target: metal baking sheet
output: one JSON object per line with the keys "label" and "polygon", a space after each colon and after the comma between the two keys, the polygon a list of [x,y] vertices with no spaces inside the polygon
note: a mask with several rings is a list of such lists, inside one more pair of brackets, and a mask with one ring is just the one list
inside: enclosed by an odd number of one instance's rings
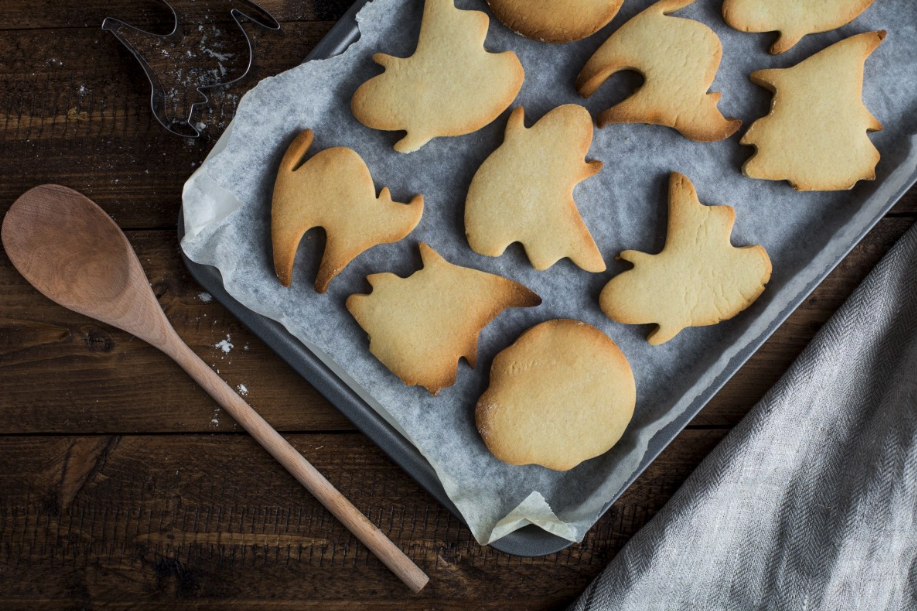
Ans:
{"label": "metal baking sheet", "polygon": [[[464,524],[463,517],[448,497],[433,469],[417,449],[390,425],[351,388],[345,384],[318,358],[279,323],[253,312],[228,295],[223,286],[222,277],[216,268],[195,263],[182,252],[182,259],[196,281],[330,402],[338,408],[359,430],[370,438],[393,460]],[[571,542],[534,526],[527,526],[493,543],[491,547],[510,554],[529,557],[547,555],[571,546]],[[328,58],[339,54],[360,37],[355,16],[369,0],[357,0],[354,4],[307,56],[305,61]],[[179,243],[184,236],[184,219],[181,213],[178,220]]]}
{"label": "metal baking sheet", "polygon": [[[225,292],[220,274],[215,268],[199,265],[185,258],[185,262],[193,276],[250,329],[271,347],[401,466],[457,517],[462,517],[447,496],[432,469],[416,448],[397,432],[296,338],[291,335],[278,323],[254,313],[233,299]],[[881,212],[857,229],[838,250],[839,256],[823,269],[788,306],[769,322],[757,337],[731,359],[728,366],[699,393],[682,415],[653,438],[639,468],[604,508],[603,513],[689,422],[708,401],[800,304],[875,224],[917,180],[917,171],[900,182],[901,188],[890,198]],[[493,543],[492,547],[511,554],[530,556],[546,555],[563,549],[572,543],[530,525]],[[360,36],[354,16],[369,0],[359,0],[316,47],[307,59],[327,58],[340,53]],[[183,234],[184,222],[179,218],[179,235]]]}

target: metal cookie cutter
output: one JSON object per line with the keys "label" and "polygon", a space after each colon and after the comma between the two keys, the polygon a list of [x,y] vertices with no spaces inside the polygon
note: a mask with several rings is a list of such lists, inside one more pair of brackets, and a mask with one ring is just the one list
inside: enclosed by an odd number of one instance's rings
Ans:
{"label": "metal cookie cutter", "polygon": [[[174,25],[172,31],[165,35],[153,34],[109,17],[102,22],[102,29],[111,32],[135,57],[143,69],[151,85],[151,109],[158,122],[172,133],[183,137],[196,138],[200,136],[200,129],[192,123],[192,118],[198,107],[205,105],[210,99],[204,90],[215,88],[225,88],[245,77],[251,69],[254,54],[253,43],[241,23],[248,21],[270,30],[280,30],[280,25],[272,15],[250,0],[223,0],[213,3],[214,9],[223,12],[228,10],[235,24],[242,33],[247,46],[248,58],[243,72],[237,77],[224,81],[228,71],[223,62],[229,60],[235,54],[222,52],[223,43],[215,36],[208,46],[209,35],[222,33],[220,29],[211,25],[196,24],[196,28],[186,29],[189,24],[180,21],[178,13],[168,0],[158,0],[173,13]],[[189,66],[189,61],[203,56],[212,67],[200,69]],[[199,97],[188,105],[187,98],[189,91]]]}

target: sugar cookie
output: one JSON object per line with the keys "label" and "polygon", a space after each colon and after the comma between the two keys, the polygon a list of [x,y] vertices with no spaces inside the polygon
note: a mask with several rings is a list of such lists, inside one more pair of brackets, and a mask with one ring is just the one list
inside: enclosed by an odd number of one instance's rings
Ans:
{"label": "sugar cookie", "polygon": [[740,31],[756,33],[778,31],[780,36],[770,49],[771,54],[779,54],[789,50],[802,39],[805,35],[833,30],[853,21],[872,4],[873,0],[725,0],[722,9],[723,16],[728,25]]}
{"label": "sugar cookie", "polygon": [[859,180],[873,180],[880,155],[866,133],[881,130],[883,125],[867,110],[862,100],[863,71],[866,58],[878,47],[887,34],[883,31],[859,34],[838,42],[791,68],[762,70],[751,74],[751,81],[774,93],[770,114],[754,122],[742,138],[741,143],[756,146],[757,152],[743,165],[743,173],[748,177],[769,180],[787,180],[798,191],[826,191],[851,189]]}
{"label": "sugar cookie", "polygon": [[566,471],[589,459],[605,453],[619,441],[633,415],[636,401],[635,380],[627,359],[614,342],[595,327],[575,320],[552,320],[529,329],[515,343],[498,354],[493,361],[489,386],[476,405],[476,424],[485,444],[498,459],[513,465],[537,464],[553,470]]}
{"label": "sugar cookie", "polygon": [[369,295],[357,294],[347,298],[346,307],[370,337],[370,352],[409,386],[421,385],[434,395],[455,383],[459,358],[464,357],[473,369],[476,365],[478,336],[482,329],[506,308],[538,306],[541,302],[540,297],[522,285],[499,276],[449,263],[425,243],[419,245],[424,268],[405,279],[389,273],[371,275],[366,277],[373,289]]}
{"label": "sugar cookie", "polygon": [[426,0],[418,44],[414,56],[399,58],[379,53],[373,56],[374,61],[387,69],[384,73],[371,79],[359,87],[352,99],[352,113],[363,124],[374,129],[390,131],[404,130],[408,134],[394,146],[395,150],[404,153],[414,152],[435,137],[464,135],[476,131],[493,121],[512,103],[521,88],[524,76],[523,67],[513,52],[490,53],[483,47],[490,19],[483,12],[456,9],[452,0]]}
{"label": "sugar cookie", "polygon": [[553,43],[564,43],[579,40],[592,35],[612,20],[619,9],[624,0],[487,0],[496,17],[512,30],[528,38]]}
{"label": "sugar cookie", "polygon": [[705,206],[700,203],[693,185],[685,176],[672,172],[670,180],[668,230],[664,250],[657,255],[634,251],[621,252],[620,258],[633,264],[634,268],[611,279],[600,294],[600,308],[610,319],[627,324],[642,324],[655,323],[659,326],[647,336],[649,344],[658,345],[668,341],[686,327],[712,325],[735,316],[753,303],[763,291],[770,278],[772,267],[766,251],[760,246],[733,247],[730,243],[730,236],[735,219],[735,210],[728,206]]}
{"label": "sugar cookie", "polygon": [[729,138],[741,125],[741,120],[724,118],[717,107],[721,93],[708,93],[721,60],[722,46],[714,31],[700,22],[668,15],[692,3],[696,0],[662,0],[637,15],[612,34],[588,61],[577,78],[576,89],[587,99],[611,76],[620,70],[634,70],[644,75],[646,81],[632,96],[598,115],[597,122],[600,127],[613,123],[645,123],[673,127],[689,139],[699,141],[715,141]]}
{"label": "sugar cookie", "polygon": [[399,241],[412,231],[419,222],[423,211],[423,197],[417,194],[408,205],[393,202],[389,190],[383,187],[378,199],[370,172],[358,154],[351,149],[339,147],[323,150],[302,164],[303,159],[313,142],[314,136],[312,130],[305,130],[294,140],[283,157],[274,187],[271,216],[271,228],[275,271],[283,286],[291,286],[295,256],[301,239],[310,228],[321,227],[326,231],[325,249],[315,283],[316,292],[324,293],[330,282],[356,256],[376,245]]}
{"label": "sugar cookie", "polygon": [[581,268],[591,272],[603,272],[606,267],[598,248],[579,214],[572,194],[576,184],[600,171],[603,165],[600,161],[583,162],[592,140],[593,130],[591,117],[586,109],[577,105],[564,105],[552,110],[530,128],[524,128],[524,108],[515,109],[509,119],[503,144],[486,159],[473,178],[466,201],[465,230],[471,248],[482,255],[499,257],[510,243],[521,242],[535,270],[545,270],[565,256]]}

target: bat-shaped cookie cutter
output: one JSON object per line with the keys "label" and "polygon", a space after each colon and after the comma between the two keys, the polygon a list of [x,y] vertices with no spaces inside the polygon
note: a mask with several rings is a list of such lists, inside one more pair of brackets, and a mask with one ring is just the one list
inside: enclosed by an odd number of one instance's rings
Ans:
{"label": "bat-shaped cookie cutter", "polygon": [[251,0],[227,0],[221,4],[228,8],[235,23],[244,36],[248,51],[248,62],[241,75],[226,82],[195,86],[196,91],[203,97],[203,101],[192,103],[184,122],[170,120],[166,111],[167,93],[159,76],[139,49],[133,44],[125,33],[161,42],[167,45],[174,46],[184,38],[177,11],[168,0],[158,0],[172,12],[174,23],[172,31],[165,35],[154,34],[127,24],[120,20],[110,17],[105,18],[102,24],[102,29],[110,32],[131,52],[143,69],[151,85],[151,109],[158,122],[170,132],[183,137],[196,138],[200,136],[200,130],[192,124],[191,120],[198,107],[206,105],[210,99],[204,90],[215,88],[226,88],[244,78],[250,71],[254,58],[254,49],[252,41],[242,25],[243,21],[248,21],[267,29],[276,31],[280,29],[280,25],[272,15]]}

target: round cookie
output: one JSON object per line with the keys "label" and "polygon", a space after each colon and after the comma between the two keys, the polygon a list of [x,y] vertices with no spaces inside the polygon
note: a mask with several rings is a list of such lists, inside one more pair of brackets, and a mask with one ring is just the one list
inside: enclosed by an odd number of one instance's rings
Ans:
{"label": "round cookie", "polygon": [[499,20],[512,30],[528,38],[553,43],[565,43],[579,40],[591,35],[610,22],[617,13],[624,0],[486,0]]}
{"label": "round cookie", "polygon": [[499,459],[513,465],[537,464],[558,471],[569,470],[586,460],[605,453],[619,441],[633,415],[636,399],[635,381],[627,359],[614,342],[601,331],[580,321],[559,319],[542,323],[528,330],[512,345],[497,355],[492,364],[490,386],[479,399],[476,409],[476,425],[487,447]]}

